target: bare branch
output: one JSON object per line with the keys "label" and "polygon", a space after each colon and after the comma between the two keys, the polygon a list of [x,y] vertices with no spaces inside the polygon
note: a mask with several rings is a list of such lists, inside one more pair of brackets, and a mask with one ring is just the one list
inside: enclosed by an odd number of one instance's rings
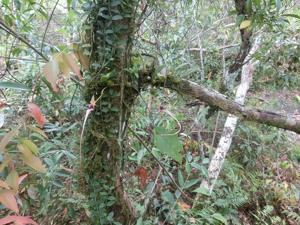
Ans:
{"label": "bare branch", "polygon": [[199,100],[208,104],[208,105],[217,107],[222,110],[237,116],[238,117],[243,120],[256,122],[280,128],[288,130],[293,131],[300,134],[300,118],[290,115],[283,115],[273,112],[266,111],[258,109],[250,108],[244,106],[236,102],[231,100],[224,95],[214,90],[208,88],[200,84],[183,79],[179,79],[169,75],[164,77],[159,77],[152,83],[156,86],[159,86],[168,88],[176,91],[181,94],[195,98]]}

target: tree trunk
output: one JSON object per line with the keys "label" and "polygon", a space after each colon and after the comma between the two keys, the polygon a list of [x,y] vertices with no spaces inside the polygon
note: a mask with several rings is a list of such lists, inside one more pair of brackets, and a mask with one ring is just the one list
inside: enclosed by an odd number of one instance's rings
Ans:
{"label": "tree trunk", "polygon": [[135,217],[135,212],[122,188],[122,183],[120,177],[121,165],[124,148],[122,139],[126,134],[127,122],[129,118],[131,109],[138,94],[140,89],[138,85],[138,78],[132,69],[133,65],[131,57],[132,43],[132,39],[135,27],[135,12],[137,1],[131,0],[125,1],[96,1],[86,23],[85,38],[85,45],[90,53],[88,65],[89,69],[86,71],[85,98],[88,103],[94,97],[96,99],[102,96],[97,102],[91,114],[86,127],[84,137],[84,142],[81,171],[81,182],[80,186],[87,195],[89,199],[89,207],[91,222],[92,225],[103,224],[113,224],[112,221],[117,221],[122,224],[129,224],[132,217]]}

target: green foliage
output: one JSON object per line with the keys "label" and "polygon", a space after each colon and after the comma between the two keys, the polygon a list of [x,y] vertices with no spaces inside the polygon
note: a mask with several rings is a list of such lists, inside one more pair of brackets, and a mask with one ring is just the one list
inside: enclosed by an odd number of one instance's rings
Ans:
{"label": "green foliage", "polygon": [[178,138],[177,133],[173,131],[169,131],[162,127],[156,127],[154,130],[154,144],[160,151],[160,152],[164,153],[169,156],[173,159],[180,163],[182,162],[182,156],[180,151],[182,150],[182,145],[179,139]]}

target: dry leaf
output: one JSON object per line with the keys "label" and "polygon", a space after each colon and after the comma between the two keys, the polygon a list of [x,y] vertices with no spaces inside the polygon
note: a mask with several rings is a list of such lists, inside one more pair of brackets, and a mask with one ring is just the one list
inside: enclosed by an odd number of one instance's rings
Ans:
{"label": "dry leaf", "polygon": [[191,207],[191,206],[182,201],[178,201],[177,203],[180,208],[182,211],[186,211],[190,209]]}
{"label": "dry leaf", "polygon": [[81,74],[80,68],[79,67],[76,61],[77,61],[75,55],[73,54],[63,54],[63,57],[65,64],[66,62],[70,69],[70,70],[74,72],[74,74],[76,74],[79,79],[80,80],[84,79],[83,78]]}
{"label": "dry leaf", "polygon": [[87,70],[88,68],[89,70],[89,64],[90,64],[88,56],[84,54],[83,53],[82,49],[76,44],[73,44],[74,53],[77,58],[82,66],[83,66],[83,68]]}
{"label": "dry leaf", "polygon": [[147,170],[143,167],[139,167],[134,173],[135,176],[139,177],[140,183],[142,188],[144,188],[146,186],[148,177]]}
{"label": "dry leaf", "polygon": [[6,134],[2,139],[0,143],[0,152],[1,150],[4,151],[6,146],[11,140],[14,136],[18,134],[18,129],[15,129],[11,131]]}
{"label": "dry leaf", "polygon": [[9,174],[6,179],[6,183],[12,188],[15,194],[18,192],[19,183],[18,181],[19,177],[18,174],[16,170],[12,170]]}
{"label": "dry leaf", "polygon": [[54,92],[59,92],[59,89],[56,83],[58,79],[58,76],[60,71],[59,64],[54,60],[52,60],[50,61],[44,65],[43,72],[47,81],[50,83]]}
{"label": "dry leaf", "polygon": [[14,222],[17,225],[28,225],[26,224],[39,225],[28,216],[7,216],[1,219],[0,220],[0,225],[2,225],[9,224]]}
{"label": "dry leaf", "polygon": [[0,180],[0,187],[6,189],[10,189],[9,185],[4,181]]}
{"label": "dry leaf", "polygon": [[7,208],[17,213],[18,215],[19,211],[19,210],[16,199],[13,193],[13,191],[9,190],[0,190],[0,202]]}

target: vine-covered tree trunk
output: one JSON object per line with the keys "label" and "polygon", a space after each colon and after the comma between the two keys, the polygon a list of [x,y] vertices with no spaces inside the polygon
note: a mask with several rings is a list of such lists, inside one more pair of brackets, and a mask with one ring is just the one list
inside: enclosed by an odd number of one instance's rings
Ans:
{"label": "vine-covered tree trunk", "polygon": [[89,68],[86,72],[85,98],[88,103],[94,95],[94,99],[101,97],[97,102],[87,124],[84,136],[84,142],[81,173],[82,181],[82,188],[89,197],[89,205],[91,224],[113,224],[112,221],[117,221],[122,224],[128,224],[131,218],[135,216],[134,210],[123,191],[120,176],[121,164],[124,148],[122,140],[126,132],[127,122],[129,118],[131,109],[139,92],[138,76],[134,68],[133,61],[131,57],[132,45],[132,40],[135,30],[135,26],[136,8],[138,1],[132,0],[121,1],[113,0],[100,0],[92,2],[86,6],[90,13],[87,19],[84,36],[85,40],[83,46],[86,51],[90,52],[89,63]]}

